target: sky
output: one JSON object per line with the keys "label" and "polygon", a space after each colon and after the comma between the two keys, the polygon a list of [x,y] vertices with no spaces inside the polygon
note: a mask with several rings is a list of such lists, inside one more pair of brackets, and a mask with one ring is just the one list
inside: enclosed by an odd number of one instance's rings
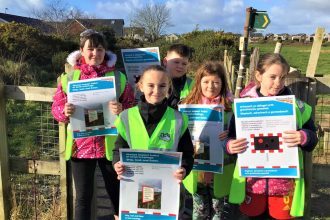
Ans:
{"label": "sky", "polygon": [[[105,0],[59,0],[70,8],[76,8],[95,18],[116,19],[123,19],[127,28],[130,24],[130,18],[134,10],[141,8],[147,4],[160,3],[164,3],[170,11],[171,21],[171,27],[167,28],[165,34],[174,33],[180,34],[190,32],[198,27],[199,30],[213,30],[217,31],[222,30],[226,32],[243,33],[243,28],[245,20],[245,11],[247,7],[252,7],[260,11],[267,11],[269,17],[271,21],[267,28],[260,32],[265,33],[287,33],[291,34],[302,33],[310,34],[314,33],[317,27],[321,27],[325,28],[326,32],[330,32],[330,0],[202,0]],[[31,8],[40,9],[44,8],[49,0],[0,0],[0,12],[29,17],[34,17],[31,13]]]}

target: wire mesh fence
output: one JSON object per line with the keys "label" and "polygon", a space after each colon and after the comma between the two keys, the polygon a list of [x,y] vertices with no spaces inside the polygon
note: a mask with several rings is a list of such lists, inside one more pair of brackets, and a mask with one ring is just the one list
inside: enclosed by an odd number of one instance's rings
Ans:
{"label": "wire mesh fence", "polygon": [[47,175],[26,174],[13,172],[10,174],[11,188],[11,199],[12,203],[11,208],[11,220],[18,220],[29,219],[38,220],[36,219],[45,220],[50,220],[61,219],[61,210],[62,208],[60,203],[59,176]]}
{"label": "wire mesh fence", "polygon": [[315,109],[315,122],[318,128],[319,143],[318,144],[313,153],[313,162],[319,164],[325,164],[330,165],[330,94],[321,94],[317,95],[317,103]]}
{"label": "wire mesh fence", "polygon": [[53,117],[51,113],[51,104],[49,103],[39,103],[39,105],[37,105],[37,110],[39,113],[38,117],[37,115],[38,126],[39,128],[38,139],[40,143],[40,155],[42,158],[46,158],[55,160],[59,160],[59,150],[58,145],[59,141],[58,132],[58,123]]}
{"label": "wire mesh fence", "polygon": [[60,188],[60,176],[54,175],[42,175],[37,173],[37,160],[48,161],[59,161],[59,149],[58,144],[59,140],[58,129],[58,124],[53,118],[51,114],[51,104],[42,102],[20,101],[9,100],[6,104],[7,117],[9,153],[10,157],[14,162],[24,158],[30,161],[28,165],[31,172],[27,173],[16,171],[10,171],[11,195],[11,210],[10,215],[12,220],[25,219],[61,219]]}

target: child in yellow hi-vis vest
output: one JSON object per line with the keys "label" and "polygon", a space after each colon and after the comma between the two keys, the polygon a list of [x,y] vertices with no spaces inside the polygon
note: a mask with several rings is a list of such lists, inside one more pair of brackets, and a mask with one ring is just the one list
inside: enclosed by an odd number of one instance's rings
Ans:
{"label": "child in yellow hi-vis vest", "polygon": [[[146,68],[143,72],[138,83],[138,87],[143,94],[140,99],[137,106],[123,111],[115,122],[118,132],[118,137],[115,143],[115,148],[113,151],[113,164],[119,179],[125,170],[124,166],[119,160],[119,148],[129,148],[139,150],[164,150],[182,152],[182,166],[173,174],[180,184],[184,178],[190,173],[193,165],[193,146],[188,128],[187,117],[173,108],[167,106],[167,98],[171,85],[171,80],[163,67],[157,65],[153,65]],[[176,125],[174,122],[182,122],[178,133],[170,132],[176,130],[171,127]],[[162,140],[162,136],[165,132],[169,140],[166,145]],[[129,128],[124,122],[129,119]],[[176,138],[178,138],[178,142],[175,142]]]}
{"label": "child in yellow hi-vis vest", "polygon": [[[54,97],[54,101],[52,107],[52,113],[55,119],[60,122],[69,123],[69,118],[75,111],[75,106],[67,101],[67,94],[68,82],[107,76],[114,76],[116,81],[116,89],[119,100],[110,102],[109,107],[113,114],[119,114],[122,110],[134,106],[134,97],[133,90],[127,82],[126,77],[123,73],[115,70],[115,64],[117,59],[116,55],[109,51],[106,51],[107,47],[107,43],[103,34],[91,29],[88,29],[80,34],[80,45],[79,50],[72,52],[67,59],[68,63],[73,66],[74,71],[62,74],[61,79]],[[106,190],[112,202],[116,218],[118,213],[119,205],[119,181],[111,163],[112,157],[112,151],[115,139],[111,136],[95,136],[73,140],[72,131],[68,126],[66,141],[65,159],[70,160],[75,185],[76,193],[75,219],[80,220],[87,220],[91,219],[91,209],[93,194],[94,174],[97,163],[101,170],[105,185]]]}
{"label": "child in yellow hi-vis vest", "polygon": [[[188,191],[192,194],[193,202],[193,220],[206,219],[214,220],[219,219],[224,219],[223,211],[225,202],[224,199],[229,193],[234,167],[234,162],[230,160],[229,156],[225,155],[224,174],[216,174],[209,172],[192,171],[188,177],[184,181],[184,185]],[[190,94],[181,102],[184,104],[221,104],[225,106],[224,127],[226,130],[231,115],[231,110],[232,96],[229,92],[227,84],[225,69],[219,62],[207,61],[202,64],[197,70],[195,77],[195,83]],[[225,131],[219,134],[219,139],[223,140],[227,138],[228,130]],[[224,146],[219,146],[219,150]],[[195,150],[195,155],[199,154]]]}
{"label": "child in yellow hi-vis vest", "polygon": [[[295,217],[303,216],[304,210],[304,181],[303,177],[295,179],[287,178],[247,178],[239,177],[237,170],[235,168],[229,201],[240,204],[240,211],[251,219],[268,219],[269,216],[275,219],[291,219]],[[284,85],[286,75],[288,74],[289,66],[285,59],[280,54],[265,54],[259,60],[255,74],[256,82],[250,84],[241,92],[240,97],[251,97],[255,98],[259,97],[272,96],[292,95],[291,91]],[[283,141],[289,147],[299,147],[299,157],[300,169],[303,169],[302,155],[301,150],[308,151],[312,151],[315,147],[318,141],[316,134],[316,129],[313,121],[311,117],[311,106],[297,99],[295,104],[297,121],[297,130],[283,131]],[[244,151],[247,147],[248,141],[244,138],[236,139],[235,120],[233,116],[229,129],[228,140],[226,147],[228,154],[236,154]]]}

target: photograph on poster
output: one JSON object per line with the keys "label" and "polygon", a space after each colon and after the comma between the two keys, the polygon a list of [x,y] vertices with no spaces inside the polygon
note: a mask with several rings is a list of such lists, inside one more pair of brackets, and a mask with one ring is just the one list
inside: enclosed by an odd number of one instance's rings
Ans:
{"label": "photograph on poster", "polygon": [[194,151],[195,152],[194,157],[195,159],[206,160],[210,161],[210,137],[206,135],[204,135],[199,137],[199,140],[197,140],[193,139]]}
{"label": "photograph on poster", "polygon": [[162,187],[162,183],[161,179],[141,179],[139,180],[138,199],[138,208],[151,209],[161,209],[161,201]]}
{"label": "photograph on poster", "polygon": [[86,128],[88,128],[100,126],[104,126],[105,122],[104,121],[104,117],[102,105],[99,105],[98,108],[90,109],[84,109],[85,123]]}

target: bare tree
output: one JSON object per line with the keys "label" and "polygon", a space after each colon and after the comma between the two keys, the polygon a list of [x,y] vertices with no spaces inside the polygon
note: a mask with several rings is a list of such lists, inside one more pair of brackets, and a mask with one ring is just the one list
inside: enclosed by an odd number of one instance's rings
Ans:
{"label": "bare tree", "polygon": [[171,26],[170,21],[170,9],[167,8],[165,4],[161,3],[156,4],[152,4],[148,3],[144,7],[140,9],[136,9],[133,13],[131,17],[131,23],[130,21],[132,27],[141,27],[145,29],[147,34],[149,35],[152,41],[154,41],[158,38],[159,38],[161,34],[163,34],[166,29],[167,28]]}
{"label": "bare tree", "polygon": [[68,5],[62,0],[51,0],[53,1],[48,1],[46,5],[47,6],[42,9],[38,10],[32,10],[32,14],[39,19],[44,21],[48,23],[54,30],[55,34],[59,36],[66,37],[68,34],[69,28],[71,24],[71,22],[77,19],[83,19],[90,18],[84,13],[79,9],[75,8],[73,8]]}

